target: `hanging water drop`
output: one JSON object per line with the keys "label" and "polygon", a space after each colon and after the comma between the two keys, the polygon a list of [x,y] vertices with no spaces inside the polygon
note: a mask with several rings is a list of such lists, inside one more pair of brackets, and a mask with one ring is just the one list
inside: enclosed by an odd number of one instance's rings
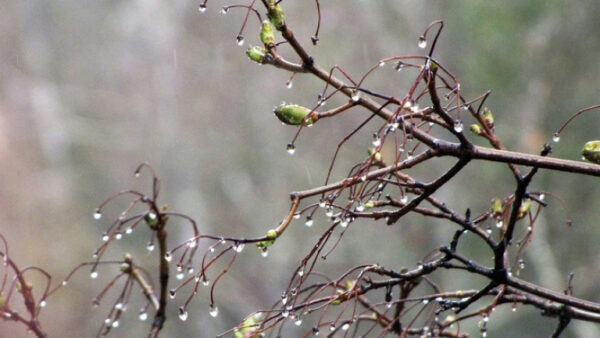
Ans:
{"label": "hanging water drop", "polygon": [[46,307],[47,303],[45,300],[41,300],[39,306],[42,308]]}
{"label": "hanging water drop", "polygon": [[287,318],[289,315],[289,311],[288,311],[284,309],[281,313],[281,315],[283,318]]}
{"label": "hanging water drop", "polygon": [[167,252],[164,257],[164,259],[168,262],[170,262],[172,259],[172,254],[169,252]]}
{"label": "hanging water drop", "polygon": [[459,120],[455,120],[454,123],[453,127],[455,132],[459,133],[463,131],[464,127],[463,123]]}
{"label": "hanging water drop", "polygon": [[297,273],[298,275],[298,276],[302,277],[304,275],[304,271],[305,270],[301,269],[300,270],[299,269]]}
{"label": "hanging water drop", "polygon": [[395,67],[395,70],[398,72],[402,71],[404,68],[405,67],[403,62],[402,61],[398,61],[398,62]]}
{"label": "hanging water drop", "polygon": [[525,267],[525,261],[522,259],[520,259],[518,263],[519,265],[519,267],[522,271]]}
{"label": "hanging water drop", "polygon": [[336,329],[336,327],[334,323],[330,324],[330,328],[329,326],[330,331],[335,331]]}
{"label": "hanging water drop", "polygon": [[102,237],[102,241],[106,242],[111,238],[107,235],[109,234],[104,233]]}
{"label": "hanging water drop", "polygon": [[340,222],[340,226],[343,228],[346,228],[347,227],[349,223],[347,219],[345,219]]}
{"label": "hanging water drop", "polygon": [[238,46],[242,46],[243,45],[245,41],[243,36],[239,35],[236,37],[236,41]]}
{"label": "hanging water drop", "polygon": [[170,289],[169,292],[169,297],[170,299],[174,299],[176,296],[176,290],[174,289]]}
{"label": "hanging water drop", "polygon": [[129,235],[130,234],[133,232],[133,228],[130,227],[126,229],[125,234]]}
{"label": "hanging water drop", "polygon": [[502,219],[498,219],[496,222],[496,227],[498,228],[502,228],[503,224],[503,220]]}
{"label": "hanging water drop", "polygon": [[183,272],[178,273],[176,274],[176,278],[179,280],[182,280],[184,277],[185,276]]}
{"label": "hanging water drop", "polygon": [[402,204],[406,204],[408,201],[408,196],[409,195],[405,194],[401,197],[400,201]]}
{"label": "hanging water drop", "polygon": [[427,44],[427,41],[424,36],[420,36],[418,42],[418,47],[422,49],[426,48]]}
{"label": "hanging water drop", "polygon": [[297,326],[301,326],[302,322],[302,319],[299,318],[293,323]]}
{"label": "hanging water drop", "polygon": [[312,331],[315,336],[318,336],[319,334],[319,328],[317,327],[313,327]]}
{"label": "hanging water drop", "polygon": [[218,308],[217,306],[213,306],[211,305],[209,314],[210,314],[211,317],[217,317],[218,315]]}
{"label": "hanging water drop", "polygon": [[93,218],[96,220],[100,220],[102,216],[101,211],[100,213],[100,209],[96,209],[93,215]]}
{"label": "hanging water drop", "polygon": [[141,310],[143,311],[139,313],[138,317],[140,321],[144,321],[147,320],[148,316],[148,314],[144,311],[146,310]]}
{"label": "hanging water drop", "polygon": [[554,133],[553,138],[552,136],[552,140],[554,143],[558,143],[560,141],[560,137],[558,133]]}
{"label": "hanging water drop", "polygon": [[109,326],[111,322],[111,319],[110,318],[106,318],[104,321],[105,325]]}
{"label": "hanging water drop", "polygon": [[148,242],[146,246],[146,249],[151,252],[154,251],[155,247],[154,243],[152,242]]}
{"label": "hanging water drop", "polygon": [[119,321],[117,320],[113,322],[112,325],[113,328],[117,328],[119,325]]}
{"label": "hanging water drop", "polygon": [[228,7],[223,7],[221,10],[221,14],[226,15],[228,12]]}
{"label": "hanging water drop", "polygon": [[202,4],[200,4],[198,8],[199,12],[204,13],[206,10],[206,6],[203,2]]}
{"label": "hanging water drop", "polygon": [[98,277],[98,273],[97,271],[93,271],[90,273],[90,277],[93,279],[96,279]]}
{"label": "hanging water drop", "polygon": [[355,90],[352,94],[351,99],[354,102],[358,102],[360,99],[360,92],[359,92]]}
{"label": "hanging water drop", "polygon": [[116,303],[115,305],[115,309],[119,310],[123,309],[123,304],[119,302],[120,303]]}
{"label": "hanging water drop", "polygon": [[193,240],[189,241],[187,245],[188,245],[189,248],[193,248],[196,247],[197,243],[197,241],[196,240]]}
{"label": "hanging water drop", "polygon": [[378,67],[382,67],[386,64],[385,63],[384,61],[380,61],[378,65]]}
{"label": "hanging water drop", "polygon": [[306,222],[304,223],[306,227],[312,227],[314,223],[313,219],[311,219],[313,218],[309,216],[306,218]]}
{"label": "hanging water drop", "polygon": [[187,269],[187,273],[189,274],[193,274],[194,272],[194,268],[192,266],[188,266]]}
{"label": "hanging water drop", "polygon": [[324,214],[328,217],[332,217],[333,215],[333,210],[331,206],[330,205],[327,209],[326,213]]}
{"label": "hanging water drop", "polygon": [[392,307],[393,303],[392,302],[388,302],[387,304],[386,302],[386,308],[389,309]]}
{"label": "hanging water drop", "polygon": [[293,219],[300,219],[301,215],[300,213],[296,213],[293,215]]}
{"label": "hanging water drop", "polygon": [[286,304],[288,300],[287,293],[285,292],[283,292],[281,297],[281,301],[284,306]]}
{"label": "hanging water drop", "polygon": [[295,145],[291,143],[289,143],[288,145],[287,143],[286,149],[288,153],[288,154],[293,155],[295,152]]}
{"label": "hanging water drop", "polygon": [[241,253],[243,250],[245,246],[245,244],[244,243],[240,243],[235,245],[234,244],[234,249],[237,253]]}
{"label": "hanging water drop", "polygon": [[287,89],[291,89],[293,86],[293,82],[290,80],[289,79],[286,83],[286,87]]}
{"label": "hanging water drop", "polygon": [[429,302],[429,300],[427,299],[423,299],[422,302],[422,304],[427,305]]}
{"label": "hanging water drop", "polygon": [[343,324],[341,328],[343,331],[347,331],[349,329],[350,325],[349,323],[344,323],[346,324]]}
{"label": "hanging water drop", "polygon": [[364,211],[365,207],[363,203],[362,202],[360,203],[356,206],[356,211],[360,212]]}
{"label": "hanging water drop", "polygon": [[69,283],[67,282],[69,281],[66,280],[62,281],[61,285],[64,286],[65,286]]}
{"label": "hanging water drop", "polygon": [[188,317],[188,312],[186,311],[184,307],[179,307],[179,319],[182,321],[186,321]]}
{"label": "hanging water drop", "polygon": [[375,133],[373,134],[373,138],[372,145],[375,147],[379,147],[381,144],[381,140],[378,135],[379,134]]}
{"label": "hanging water drop", "polygon": [[115,235],[115,239],[118,240],[122,239],[122,234],[121,232],[117,232]]}
{"label": "hanging water drop", "polygon": [[261,256],[265,258],[268,256],[268,249],[266,247],[262,247],[264,248],[261,248]]}
{"label": "hanging water drop", "polygon": [[203,286],[209,286],[210,282],[209,280],[205,278],[202,282]]}

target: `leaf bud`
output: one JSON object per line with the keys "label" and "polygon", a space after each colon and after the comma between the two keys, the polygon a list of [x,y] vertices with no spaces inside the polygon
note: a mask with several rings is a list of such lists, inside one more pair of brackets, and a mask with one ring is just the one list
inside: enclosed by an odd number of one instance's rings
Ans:
{"label": "leaf bud", "polygon": [[582,154],[584,158],[593,163],[600,164],[600,140],[597,140],[593,141],[586,142],[582,150]]}
{"label": "leaf bud", "polygon": [[[284,123],[290,125],[301,125],[306,116],[312,111],[310,109],[294,104],[283,104],[275,108],[274,112],[278,119]],[[317,115],[313,114],[311,118],[306,119],[305,124],[310,125],[314,123],[317,119]]]}
{"label": "leaf bud", "polygon": [[273,28],[269,20],[264,20],[262,24],[260,35],[261,40],[264,45],[268,47],[269,46],[274,46],[275,44],[275,34]]}

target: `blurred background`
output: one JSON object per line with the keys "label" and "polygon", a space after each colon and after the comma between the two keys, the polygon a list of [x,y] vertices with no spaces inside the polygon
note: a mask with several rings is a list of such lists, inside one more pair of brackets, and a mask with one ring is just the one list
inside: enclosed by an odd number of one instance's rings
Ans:
{"label": "blurred background", "polygon": [[[324,120],[301,134],[293,157],[284,151],[297,129],[280,125],[271,110],[282,101],[313,106],[323,84],[308,75],[297,75],[290,90],[285,86],[289,73],[250,62],[244,54],[247,45],[259,45],[257,20],[250,18],[244,47],[237,47],[235,39],[245,12],[231,9],[225,17],[219,11],[226,3],[210,0],[206,13],[199,12],[195,1],[78,1],[0,0],[0,232],[8,239],[11,257],[21,266],[36,265],[51,273],[55,285],[79,262],[91,260],[92,251],[101,244],[101,233],[127,204],[126,198],[115,201],[98,222],[92,219],[93,210],[111,193],[131,187],[150,192],[150,176],[134,179],[133,170],[143,160],[153,165],[163,182],[159,201],[196,219],[203,233],[257,237],[278,224],[289,208],[289,192],[322,185],[337,142],[368,115],[364,110],[352,109],[341,118]],[[424,53],[417,46],[417,38],[432,20],[443,19],[445,25],[435,56],[458,77],[464,94],[471,99],[491,89],[492,94],[487,103],[495,114],[497,133],[511,150],[537,153],[559,125],[575,111],[600,102],[600,6],[590,0],[572,4],[561,1],[401,1],[331,0],[321,2],[323,20],[319,46],[309,44],[316,24],[315,4],[310,1],[283,1],[288,24],[323,68],[339,65],[355,78],[386,56]],[[597,203],[600,193],[594,178],[542,171],[535,179],[532,189],[554,192],[566,201],[565,206],[548,196],[549,207],[536,225],[536,237],[525,257],[526,265],[521,277],[558,291],[565,289],[567,273],[574,272],[574,295],[599,302],[600,260]],[[174,301],[163,337],[210,337],[232,327],[253,310],[267,308],[280,297],[292,272],[327,224],[321,214],[312,228],[305,228],[299,219],[263,260],[256,248],[248,247],[216,288],[219,317],[209,317],[207,290],[199,291],[190,308],[190,319],[182,324],[176,317],[176,308],[187,296],[186,291]],[[410,214],[392,228],[381,222],[353,224],[326,263],[332,276],[354,265],[380,263],[392,268],[411,267],[430,250],[446,243],[453,226]],[[116,267],[101,269],[99,279],[91,280],[87,269],[77,273],[68,286],[51,297],[40,319],[50,336],[81,337],[95,336],[119,290],[112,290],[100,307],[92,310],[91,301],[116,272]],[[458,210],[488,208],[491,198],[512,194],[513,182],[505,165],[472,163],[455,181],[436,194]],[[541,317],[537,310],[522,307],[517,312],[499,311],[490,318],[488,337],[511,336],[529,337],[549,336],[557,321]],[[583,143],[599,137],[597,113],[592,112],[571,123],[554,149],[553,156],[578,160]],[[150,268],[157,258],[144,249],[150,233],[141,228],[113,245],[106,258],[119,258],[127,251]],[[415,74],[408,71],[397,73],[388,64],[369,79],[367,85],[402,97]],[[371,139],[369,129],[356,136],[343,148],[333,177],[340,180],[355,162],[364,158]],[[149,323],[136,319],[143,296],[137,292],[113,337],[145,336]],[[600,331],[594,324],[572,323],[564,337],[599,337]],[[483,281],[452,273],[438,282],[443,286],[482,287]],[[185,223],[170,223],[170,246],[183,242],[191,233]],[[1,337],[27,337],[22,327],[0,321]],[[474,240],[472,247],[462,248],[487,265],[492,255]],[[417,174],[427,178],[437,171],[433,167]],[[466,331],[479,334],[474,320]],[[565,226],[567,216],[573,219],[573,227]],[[304,331],[296,330],[288,336],[300,336]]]}

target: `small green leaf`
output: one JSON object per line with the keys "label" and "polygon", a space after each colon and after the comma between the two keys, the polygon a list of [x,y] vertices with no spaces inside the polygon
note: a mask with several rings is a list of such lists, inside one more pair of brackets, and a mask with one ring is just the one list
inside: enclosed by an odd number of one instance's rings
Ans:
{"label": "small green leaf", "polygon": [[276,0],[269,0],[267,1],[268,7],[268,11],[267,16],[272,24],[278,29],[280,29],[285,25],[284,16],[283,10],[280,4],[276,4]]}
{"label": "small green leaf", "polygon": [[273,28],[270,21],[266,20],[264,20],[262,24],[260,36],[261,40],[265,46],[274,46],[275,44],[275,34]]}
{"label": "small green leaf", "polygon": [[482,131],[481,127],[477,124],[472,124],[469,129],[470,129],[470,131],[477,135],[482,135]]}
{"label": "small green leaf", "polygon": [[265,57],[267,53],[267,50],[261,47],[256,46],[252,46],[247,49],[246,53],[249,58],[253,61],[260,64],[264,64],[265,62]]}
{"label": "small green leaf", "polygon": [[483,119],[486,124],[489,128],[493,128],[494,126],[494,117],[490,109],[486,107],[484,107],[481,113]]}

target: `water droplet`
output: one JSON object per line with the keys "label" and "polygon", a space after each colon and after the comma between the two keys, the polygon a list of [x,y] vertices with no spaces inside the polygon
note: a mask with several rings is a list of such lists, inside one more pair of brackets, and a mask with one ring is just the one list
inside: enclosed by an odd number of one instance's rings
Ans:
{"label": "water droplet", "polygon": [[350,325],[349,323],[344,323],[346,324],[343,324],[341,328],[343,331],[347,331],[349,329]]}
{"label": "water droplet", "polygon": [[525,268],[525,261],[522,259],[520,259],[518,263],[519,263],[519,267],[521,270]]}
{"label": "water droplet", "polygon": [[512,312],[516,312],[517,311],[517,307],[515,306],[512,307]]}
{"label": "water droplet", "polygon": [[412,111],[410,112],[416,113],[418,112],[420,108],[418,104],[413,104],[410,109]]}
{"label": "water droplet", "polygon": [[352,101],[354,102],[358,102],[360,99],[360,92],[356,91],[353,91],[351,98]]}
{"label": "water droplet", "polygon": [[362,182],[365,182],[367,179],[367,175],[362,175],[364,176],[360,176],[362,177],[360,178]]}
{"label": "water droplet", "polygon": [[294,219],[300,219],[301,215],[300,213],[295,213],[293,216]]}
{"label": "water droplet", "polygon": [[314,223],[313,219],[311,218],[313,217],[308,216],[306,219],[305,226],[310,227],[312,227]]}
{"label": "water droplet", "polygon": [[459,120],[455,120],[454,122],[454,126],[453,127],[455,132],[459,133],[463,131],[464,127],[463,123]]}
{"label": "water droplet", "polygon": [[216,306],[211,306],[210,311],[209,313],[211,317],[217,317],[218,315],[218,307]]}
{"label": "water droplet", "polygon": [[293,323],[297,326],[301,326],[302,322],[302,319],[299,318]]}
{"label": "water droplet", "polygon": [[486,230],[487,235],[488,234],[491,234],[492,232],[492,230],[489,226]]}
{"label": "water droplet", "polygon": [[221,14],[226,15],[228,13],[228,9],[227,7],[223,7],[221,10]]}
{"label": "water droplet", "polygon": [[528,226],[527,229],[528,232],[530,232],[534,229],[530,226]]}
{"label": "water droplet", "polygon": [[207,286],[211,283],[210,282],[209,280],[205,278],[202,282],[203,286]]}
{"label": "water droplet", "polygon": [[503,220],[502,219],[498,219],[496,222],[496,227],[498,228],[502,228],[503,224]]}
{"label": "water droplet", "polygon": [[545,194],[540,194],[539,197],[539,198],[542,202],[545,198]]}
{"label": "water droplet", "polygon": [[119,325],[119,321],[117,320],[113,322],[112,325],[113,328],[117,328]]}
{"label": "water droplet", "polygon": [[304,271],[305,270],[301,269],[297,272],[298,276],[302,277],[304,275]]}
{"label": "water droplet", "polygon": [[123,304],[119,302],[120,303],[116,303],[115,306],[115,307],[117,310],[121,310],[123,308]]}
{"label": "water droplet", "polygon": [[285,291],[283,294],[282,292],[281,301],[284,306],[286,304],[288,300],[287,294]]}
{"label": "water droplet", "polygon": [[110,325],[111,321],[111,319],[110,318],[106,318],[104,321],[104,322],[106,325]]}
{"label": "water droplet", "polygon": [[93,215],[93,218],[96,220],[100,220],[102,216],[102,215],[99,209],[96,209]]}
{"label": "water droplet", "polygon": [[172,259],[173,258],[171,253],[169,252],[167,252],[164,257],[164,259],[168,262],[170,262]]}
{"label": "water droplet", "polygon": [[330,205],[327,209],[326,213],[324,214],[328,217],[332,217],[333,215],[333,210],[331,206]]}
{"label": "water droplet", "polygon": [[102,241],[106,242],[111,238],[107,235],[109,234],[104,233],[102,237]]}
{"label": "water droplet", "polygon": [[197,241],[196,240],[193,240],[189,241],[187,245],[188,245],[189,248],[193,248],[196,247],[197,243]]}
{"label": "water droplet", "polygon": [[317,327],[313,327],[312,331],[315,336],[318,336],[319,334],[319,328]]}
{"label": "water droplet", "polygon": [[424,36],[420,36],[422,37],[419,37],[418,43],[418,47],[422,49],[426,48],[427,44],[427,41]]}
{"label": "water droplet", "polygon": [[555,133],[552,138],[552,141],[556,143],[558,143],[560,141],[560,137],[558,133]]}
{"label": "water droplet", "polygon": [[379,67],[383,67],[385,64],[385,62],[384,61],[380,61],[378,65]]}
{"label": "water droplet", "polygon": [[291,89],[293,86],[293,82],[288,80],[286,83],[286,87],[287,89]]}
{"label": "water droplet", "polygon": [[356,206],[356,211],[360,212],[364,211],[365,208],[363,203],[362,202],[360,203]]}
{"label": "water droplet", "polygon": [[398,73],[399,72],[403,70],[405,66],[403,62],[402,61],[398,61],[398,62],[395,67],[395,69]]}
{"label": "water droplet", "polygon": [[291,143],[289,143],[288,145],[287,143],[286,149],[288,153],[288,154],[293,155],[295,152],[295,145]]}
{"label": "water droplet", "polygon": [[422,302],[422,304],[427,305],[429,302],[429,300],[427,299],[423,299]]}
{"label": "water droplet", "polygon": [[144,321],[147,320],[148,316],[148,314],[143,310],[144,311],[140,312],[138,317],[140,321]]}
{"label": "water droplet", "polygon": [[152,242],[148,242],[146,246],[146,249],[151,252],[154,251],[155,247],[154,243]]}
{"label": "water droplet", "polygon": [[133,232],[133,228],[130,227],[126,229],[125,234],[129,235],[130,234]]}
{"label": "water droplet", "polygon": [[401,198],[400,201],[402,204],[406,204],[408,201],[408,195],[404,194]]}
{"label": "water droplet", "polygon": [[245,244],[244,243],[240,243],[235,245],[234,245],[233,249],[238,253],[241,253],[243,250],[245,246]]}
{"label": "water droplet", "polygon": [[176,290],[174,289],[170,289],[169,292],[169,297],[170,299],[174,299],[176,296]]}
{"label": "water droplet", "polygon": [[206,6],[203,2],[202,4],[200,4],[198,8],[199,12],[204,13],[206,10]]}
{"label": "water droplet", "polygon": [[189,274],[193,274],[194,272],[194,268],[192,266],[188,266],[187,269],[187,273]]}
{"label": "water droplet", "polygon": [[373,136],[375,136],[372,142],[373,146],[375,147],[379,147],[381,144],[381,139],[375,135]]}
{"label": "water droplet", "polygon": [[47,303],[46,300],[41,300],[39,306],[42,308],[46,307]]}
{"label": "water droplet", "polygon": [[388,308],[388,309],[392,307],[393,303],[389,302],[387,303],[386,304],[386,308]]}
{"label": "water droplet", "polygon": [[185,307],[179,307],[179,319],[182,321],[186,321],[188,317],[188,312],[183,308]]}
{"label": "water droplet", "polygon": [[157,217],[156,213],[152,212],[149,212],[147,215],[148,219],[152,221],[156,220],[157,218]]}
{"label": "water droplet", "polygon": [[264,248],[261,248],[261,256],[266,258],[268,255],[268,249],[266,247],[262,247]]}
{"label": "water droplet", "polygon": [[115,239],[118,240],[122,239],[122,234],[121,232],[117,232],[115,235]]}
{"label": "water droplet", "polygon": [[93,279],[96,279],[98,277],[98,273],[97,271],[93,271],[90,273],[90,277]]}
{"label": "water droplet", "polygon": [[242,46],[243,45],[245,41],[243,36],[239,35],[236,37],[236,41],[238,46]]}
{"label": "water droplet", "polygon": [[349,223],[347,219],[345,219],[340,222],[340,226],[343,228],[346,228],[347,227]]}
{"label": "water droplet", "polygon": [[61,285],[64,286],[65,286],[69,283],[67,282],[69,281],[66,280],[62,281]]}
{"label": "water droplet", "polygon": [[289,310],[288,312],[285,308],[281,313],[281,316],[285,318],[287,318],[289,315]]}
{"label": "water droplet", "polygon": [[179,280],[182,280],[184,277],[185,276],[183,272],[178,273],[176,274],[176,278]]}

